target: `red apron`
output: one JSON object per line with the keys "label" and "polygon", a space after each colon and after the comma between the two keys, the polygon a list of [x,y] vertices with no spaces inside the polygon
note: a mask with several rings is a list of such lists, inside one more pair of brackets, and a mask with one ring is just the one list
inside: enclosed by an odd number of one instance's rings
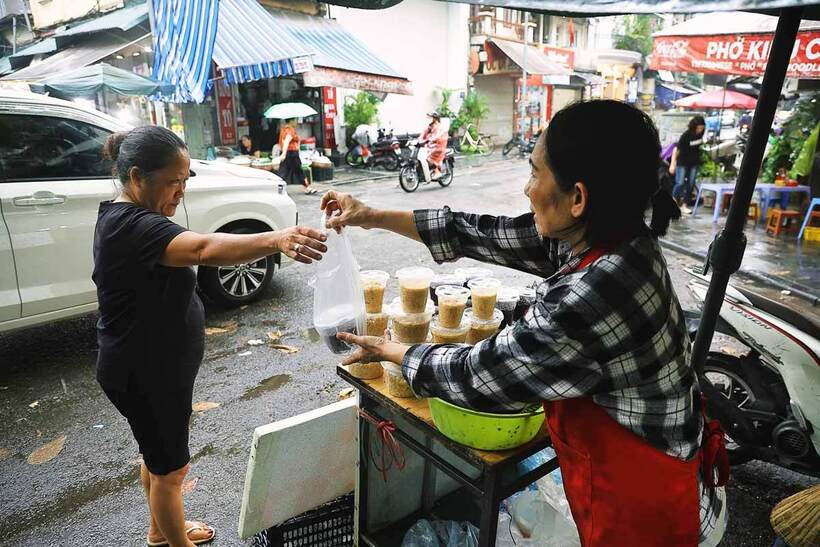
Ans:
{"label": "red apron", "polygon": [[[698,546],[700,525],[698,475],[701,462],[701,451],[690,461],[686,462],[662,452],[619,424],[589,397],[544,402],[549,433],[559,459],[566,494],[583,546]],[[605,253],[600,249],[592,249],[578,266],[577,270],[583,269]]]}

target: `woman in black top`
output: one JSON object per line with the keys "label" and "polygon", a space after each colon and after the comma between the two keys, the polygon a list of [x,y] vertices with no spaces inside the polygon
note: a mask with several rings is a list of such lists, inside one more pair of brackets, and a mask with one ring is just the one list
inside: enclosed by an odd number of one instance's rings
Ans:
{"label": "woman in black top", "polygon": [[248,135],[243,135],[240,140],[240,145],[239,149],[241,155],[246,155],[251,156],[260,157],[260,150],[254,146],[251,137]]}
{"label": "woman in black top", "polygon": [[673,189],[673,196],[684,213],[692,213],[687,204],[691,198],[691,192],[695,185],[698,168],[700,164],[700,147],[703,143],[703,137],[705,129],[705,121],[703,117],[698,115],[689,120],[688,128],[681,136],[674,151],[670,165],[669,172],[675,176],[675,185]]}
{"label": "woman in black top", "polygon": [[186,145],[174,133],[161,127],[147,126],[110,136],[104,154],[115,162],[114,172],[123,186],[117,199],[100,204],[95,234],[93,279],[97,287],[99,306],[97,379],[111,402],[127,419],[142,455],[141,475],[150,511],[148,544],[184,547],[213,540],[215,530],[200,522],[185,522],[181,486],[189,467],[188,430],[194,381],[203,355],[204,308],[195,290],[196,278],[192,265],[229,265],[251,261],[279,252],[305,264],[322,258],[325,236],[317,230],[299,226],[283,230],[244,235],[222,233],[202,234],[191,232],[169,220],[183,199],[191,164]]}

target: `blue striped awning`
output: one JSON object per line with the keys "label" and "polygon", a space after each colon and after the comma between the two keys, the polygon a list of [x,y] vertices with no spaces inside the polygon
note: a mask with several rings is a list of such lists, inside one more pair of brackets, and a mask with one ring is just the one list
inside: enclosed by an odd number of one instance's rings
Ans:
{"label": "blue striped awning", "polygon": [[195,102],[200,103],[204,100],[210,84],[209,79],[218,19],[218,0],[151,0],[149,13],[153,38],[154,60],[152,75],[153,80],[168,82],[176,86],[176,92],[170,96],[163,95],[155,98],[172,102]]}
{"label": "blue striped awning", "polygon": [[311,57],[316,52],[293,38],[287,24],[274,17],[255,0],[221,0],[219,10],[219,25],[214,46],[213,59],[225,76],[227,82],[231,84],[284,76],[307,71],[312,68]]}

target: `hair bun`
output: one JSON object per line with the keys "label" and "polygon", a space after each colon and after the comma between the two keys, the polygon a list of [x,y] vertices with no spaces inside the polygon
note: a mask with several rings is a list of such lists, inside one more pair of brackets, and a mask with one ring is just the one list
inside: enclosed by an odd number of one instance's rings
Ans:
{"label": "hair bun", "polygon": [[117,132],[110,135],[107,139],[103,147],[102,153],[104,158],[109,159],[116,162],[119,156],[121,146],[128,134],[128,132]]}

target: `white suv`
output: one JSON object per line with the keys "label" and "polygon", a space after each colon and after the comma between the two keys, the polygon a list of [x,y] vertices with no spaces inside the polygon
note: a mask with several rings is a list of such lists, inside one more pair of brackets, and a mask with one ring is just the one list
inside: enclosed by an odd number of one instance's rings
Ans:
{"label": "white suv", "polygon": [[[113,118],[70,102],[39,95],[0,91],[0,274],[0,332],[87,313],[96,310],[96,289],[91,279],[93,235],[99,203],[116,195],[118,182],[111,177],[111,163],[102,159],[101,149],[109,134],[128,128]],[[225,163],[192,160],[191,169],[194,174],[188,182],[184,204],[171,220],[196,232],[217,232],[250,233],[294,226],[297,220],[296,208],[281,179],[267,172]],[[217,268],[201,267],[198,271],[199,287],[211,298],[224,305],[238,305],[251,301],[262,293],[280,262],[280,256],[274,255],[251,264]]]}

